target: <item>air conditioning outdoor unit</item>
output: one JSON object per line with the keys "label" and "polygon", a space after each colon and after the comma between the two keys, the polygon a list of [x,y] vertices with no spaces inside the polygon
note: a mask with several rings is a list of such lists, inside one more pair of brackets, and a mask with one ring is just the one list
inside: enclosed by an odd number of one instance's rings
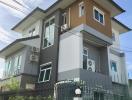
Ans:
{"label": "air conditioning outdoor unit", "polygon": [[88,59],[87,63],[88,61],[88,65],[87,70],[93,72],[95,72],[95,61],[91,59]]}
{"label": "air conditioning outdoor unit", "polygon": [[31,56],[30,54],[30,61],[33,62],[38,62],[38,55],[36,55],[32,54]]}
{"label": "air conditioning outdoor unit", "polygon": [[35,47],[32,47],[32,52],[38,53],[39,51],[39,49]]}
{"label": "air conditioning outdoor unit", "polygon": [[67,24],[65,24],[61,26],[61,32],[68,30],[68,28],[69,28]]}

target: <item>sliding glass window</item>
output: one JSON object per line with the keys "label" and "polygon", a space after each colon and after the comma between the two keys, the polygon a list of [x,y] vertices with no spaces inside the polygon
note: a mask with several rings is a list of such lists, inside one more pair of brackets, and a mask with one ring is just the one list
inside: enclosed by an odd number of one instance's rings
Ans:
{"label": "sliding glass window", "polygon": [[54,17],[45,22],[44,29],[43,43],[43,48],[46,48],[54,44],[54,39],[55,25],[55,21]]}

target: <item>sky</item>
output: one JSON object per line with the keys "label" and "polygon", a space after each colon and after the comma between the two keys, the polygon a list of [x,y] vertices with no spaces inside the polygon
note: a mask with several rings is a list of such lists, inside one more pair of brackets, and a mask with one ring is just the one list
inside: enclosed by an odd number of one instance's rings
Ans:
{"label": "sky", "polygon": [[[39,6],[40,8],[45,9],[47,8],[57,0],[0,0],[0,49],[4,48],[6,46],[12,42],[16,39],[21,37],[21,34],[11,31],[10,29],[15,25],[27,15],[34,9]],[[121,49],[125,51],[126,55],[126,62],[129,75],[129,77],[131,77],[132,79],[132,43],[132,32],[128,32],[126,33],[121,35],[120,38],[121,45]],[[113,0],[118,4],[122,7],[122,8],[126,10],[126,12],[116,17],[117,19],[131,28],[132,28],[132,0]],[[0,58],[0,76],[1,78],[3,73],[4,67],[4,60]]]}

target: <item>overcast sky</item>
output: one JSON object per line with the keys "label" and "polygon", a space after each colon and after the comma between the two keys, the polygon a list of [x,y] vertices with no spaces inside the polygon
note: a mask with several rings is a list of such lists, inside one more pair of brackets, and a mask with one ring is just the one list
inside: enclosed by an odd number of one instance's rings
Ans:
{"label": "overcast sky", "polygon": [[[11,31],[10,29],[22,19],[27,15],[34,9],[38,6],[43,9],[45,9],[56,1],[57,0],[0,0],[0,49],[4,48],[6,46],[10,43],[14,41],[16,39],[21,37],[21,35],[17,33]],[[129,73],[129,77],[132,77],[132,52],[128,52],[128,51],[132,51],[132,32],[127,32],[129,33],[122,34],[120,37],[121,44],[121,48],[125,51],[126,55],[126,59],[128,71]],[[132,0],[115,0],[118,4],[126,10],[126,13],[122,14],[117,17],[115,17],[125,24],[132,28]],[[2,74],[4,66],[4,60],[0,58],[0,77],[2,77]]]}

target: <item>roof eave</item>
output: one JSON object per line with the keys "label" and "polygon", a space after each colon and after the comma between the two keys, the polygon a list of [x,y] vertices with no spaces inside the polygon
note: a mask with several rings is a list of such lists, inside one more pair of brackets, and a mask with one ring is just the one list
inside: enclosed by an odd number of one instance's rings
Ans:
{"label": "roof eave", "polygon": [[113,7],[114,6],[122,12],[120,13],[123,13],[127,11],[125,10],[120,6],[112,0],[108,0],[112,5],[113,3]]}
{"label": "roof eave", "polygon": [[39,11],[43,13],[44,13],[46,12],[42,9],[38,7],[36,8],[29,14],[18,23],[12,28],[10,29],[13,30],[14,30],[21,24],[26,20],[37,11]]}
{"label": "roof eave", "polygon": [[4,58],[4,55],[3,57],[2,53],[10,48],[18,43],[19,43],[24,46],[24,44],[20,43],[20,42],[29,40],[39,38],[39,35],[36,35],[36,36],[24,38],[18,39],[13,42],[4,48],[0,51],[0,57]]}
{"label": "roof eave", "polygon": [[132,31],[132,29],[127,26],[115,18],[113,16],[112,20],[118,24],[125,29],[124,32],[120,33],[121,34],[131,31]]}

